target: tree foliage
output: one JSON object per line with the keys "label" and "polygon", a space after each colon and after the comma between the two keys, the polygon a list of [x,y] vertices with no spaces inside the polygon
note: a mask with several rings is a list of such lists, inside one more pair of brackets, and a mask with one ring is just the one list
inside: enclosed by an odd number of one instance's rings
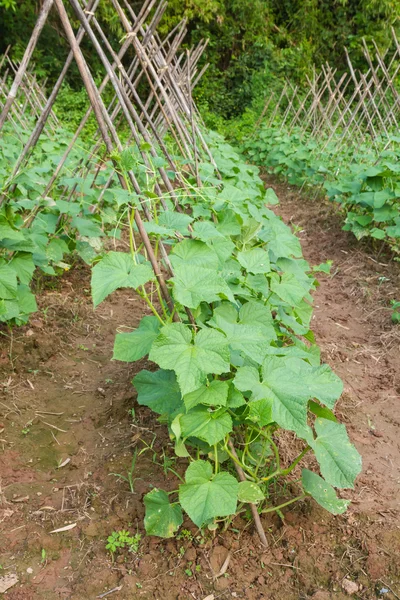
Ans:
{"label": "tree foliage", "polygon": [[[382,50],[390,44],[392,26],[398,28],[400,9],[400,0],[170,0],[160,31],[166,33],[184,17],[188,20],[188,46],[206,37],[210,40],[204,61],[210,62],[210,67],[196,91],[197,99],[202,105],[226,118],[238,115],[258,97],[265,96],[265,90],[276,84],[276,80],[284,76],[297,80],[302,79],[314,64],[319,65],[328,59],[338,70],[345,65],[344,47],[349,48],[355,67],[363,60],[361,40],[365,36],[367,43],[374,39]],[[16,58],[22,55],[38,13],[40,0],[0,0],[0,54],[9,43]],[[54,10],[39,42],[36,57],[41,70],[52,79],[58,72],[66,54],[66,44]],[[119,23],[111,4],[105,0],[101,0],[98,10],[99,19],[108,24],[108,29],[117,42],[120,37]],[[95,71],[100,68],[90,51],[90,47],[85,41],[82,46]],[[79,79],[76,69],[71,69],[69,84],[76,89]],[[133,9],[138,10],[142,4],[141,0],[130,2]]]}

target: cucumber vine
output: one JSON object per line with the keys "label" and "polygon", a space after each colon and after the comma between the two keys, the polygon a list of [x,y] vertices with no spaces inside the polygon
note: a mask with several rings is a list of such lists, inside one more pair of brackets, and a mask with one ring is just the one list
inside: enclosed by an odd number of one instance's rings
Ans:
{"label": "cucumber vine", "polygon": [[[148,189],[142,198],[134,198],[129,209],[133,213],[141,201],[146,202],[154,219],[144,225],[161,262],[160,243],[169,248],[168,258],[174,272],[167,282],[174,304],[173,313],[162,299],[157,281],[143,249],[137,246],[133,219],[129,218],[130,252],[108,252],[92,269],[92,294],[95,307],[117,288],[133,288],[145,301],[153,314],[143,317],[136,330],[116,335],[113,359],[134,362],[147,356],[155,369],[140,371],[133,380],[139,404],[150,408],[167,425],[177,456],[188,458],[188,468],[175,493],[153,488],[145,497],[145,527],[148,534],[171,538],[183,523],[183,510],[198,527],[213,527],[232,518],[244,503],[250,503],[258,515],[281,509],[309,495],[332,514],[342,514],[350,502],[337,497],[335,488],[352,488],[361,468],[361,458],[349,439],[344,425],[338,422],[333,412],[335,403],[342,393],[342,383],[327,364],[320,364],[320,352],[310,328],[312,312],[312,293],[317,283],[309,264],[303,259],[299,240],[266,204],[277,201],[272,189],[265,191],[256,168],[248,165],[221,137],[214,134],[208,137],[222,180],[217,179],[211,165],[206,162],[199,163],[199,172],[203,185],[201,189],[186,175],[189,185],[176,191],[182,212],[177,212],[167,192],[161,200],[154,192],[154,174],[147,173]],[[277,505],[271,503],[270,484],[285,480],[311,451],[319,463],[319,473],[302,468],[299,495]],[[300,452],[290,465],[282,465],[279,434],[283,431],[294,432]],[[123,174],[128,150],[119,162]]]}

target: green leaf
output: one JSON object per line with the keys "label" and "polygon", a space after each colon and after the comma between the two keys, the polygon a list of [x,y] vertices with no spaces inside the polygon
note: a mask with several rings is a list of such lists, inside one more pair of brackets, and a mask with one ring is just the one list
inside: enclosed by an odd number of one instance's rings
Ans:
{"label": "green leaf", "polygon": [[104,236],[104,233],[98,224],[94,221],[92,219],[84,218],[76,216],[71,220],[71,226],[76,228],[81,236],[88,237],[99,237]]}
{"label": "green leaf", "polygon": [[309,441],[310,445],[314,451],[320,466],[321,472],[325,480],[333,486],[341,488],[353,488],[356,477],[361,471],[361,457],[354,446],[350,442],[344,425],[320,418],[315,420],[315,428],[317,435],[317,439]]}
{"label": "green leaf", "polygon": [[171,263],[175,269],[182,264],[205,267],[211,269],[218,269],[219,261],[217,254],[204,242],[197,240],[184,240],[173,247],[170,255]]}
{"label": "green leaf", "polygon": [[238,489],[239,485],[236,479],[229,473],[223,472],[213,475],[212,465],[208,462],[199,460],[190,464],[186,472],[185,479],[186,483],[179,486],[179,500],[183,508],[194,523],[199,527],[203,526],[208,521],[217,517],[223,517],[236,513]]}
{"label": "green leaf", "polygon": [[234,381],[236,387],[241,391],[252,391],[251,400],[266,400],[272,403],[272,419],[285,429],[293,430],[300,437],[308,439],[311,431],[307,423],[307,405],[310,395],[307,387],[302,385],[298,374],[290,368],[290,359],[274,357],[267,357],[262,366],[262,383],[260,380],[258,370],[252,367],[242,367],[238,369]]}
{"label": "green leaf", "polygon": [[17,289],[17,278],[15,270],[11,266],[4,264],[0,264],[0,298],[5,300],[12,299],[16,297]]}
{"label": "green leaf", "polygon": [[273,400],[264,398],[259,400],[253,400],[248,403],[249,412],[248,417],[249,420],[257,424],[258,426],[263,427],[274,422],[273,413]]}
{"label": "green leaf", "polygon": [[101,303],[107,296],[117,289],[127,287],[135,289],[145,284],[153,278],[153,272],[149,263],[139,264],[135,264],[130,254],[119,252],[110,252],[92,268],[92,295],[94,307]]}
{"label": "green leaf", "polygon": [[182,435],[184,438],[193,437],[199,438],[211,446],[219,442],[224,439],[226,435],[232,431],[232,420],[229,414],[221,409],[214,411],[204,406],[197,406],[181,417],[180,421],[182,429]]}
{"label": "green leaf", "polygon": [[351,501],[337,498],[336,492],[333,487],[318,475],[306,469],[302,469],[302,484],[305,492],[313,497],[318,504],[331,513],[335,515],[343,514],[346,510]]}
{"label": "green leaf", "polygon": [[238,500],[241,502],[252,503],[254,504],[263,500],[265,497],[263,493],[258,485],[252,482],[248,481],[244,481],[239,483],[238,490]]}
{"label": "green leaf", "polygon": [[[257,303],[248,303],[244,305],[239,313],[232,304],[224,303],[214,310],[213,317],[208,323],[223,332],[226,336],[232,350],[241,352],[259,364],[262,363],[267,353],[270,343],[276,336],[275,331],[270,322],[264,324],[262,320],[258,324],[256,320],[257,315],[262,319],[267,319],[267,314],[271,320],[273,319],[267,308],[265,313],[260,311]],[[252,312],[253,306],[255,310],[254,318],[253,319]],[[245,322],[241,322],[242,317]]]}
{"label": "green leaf", "polygon": [[333,422],[337,422],[337,420],[333,412],[328,408],[322,406],[315,402],[311,400],[309,402],[309,409],[311,413],[320,418],[321,418],[333,421]]}
{"label": "green leaf", "polygon": [[142,370],[134,378],[132,382],[138,393],[137,400],[138,404],[146,406],[158,414],[173,414],[176,410],[182,406],[181,393],[174,372],[160,369],[154,372],[146,370]]}
{"label": "green leaf", "polygon": [[173,211],[163,211],[159,216],[158,223],[163,226],[169,229],[180,232],[184,235],[189,235],[188,226],[193,220],[193,218],[186,214]]}
{"label": "green leaf", "polygon": [[0,217],[0,240],[6,239],[19,241],[25,239],[22,232],[12,228],[8,221],[4,217]]}
{"label": "green leaf", "polygon": [[54,237],[49,243],[46,249],[46,254],[48,259],[56,263],[62,261],[64,254],[69,252],[68,247],[64,240],[59,239]]}
{"label": "green leaf", "polygon": [[214,270],[198,266],[194,269],[191,265],[185,264],[180,264],[175,269],[175,274],[171,281],[173,282],[173,296],[182,305],[190,308],[195,309],[204,301],[209,303],[220,300],[224,297],[228,298],[233,301],[233,296],[229,287],[222,277]]}
{"label": "green leaf", "polygon": [[228,395],[228,383],[223,381],[215,380],[208,385],[204,385],[192,392],[184,396],[183,400],[188,411],[195,406],[199,404],[202,404],[210,406],[226,406]]}
{"label": "green leaf", "polygon": [[237,408],[242,406],[246,404],[246,401],[243,395],[232,384],[229,387],[229,389],[227,401],[227,406],[230,408]]}
{"label": "green leaf", "polygon": [[144,496],[144,502],[146,511],[144,521],[145,529],[147,534],[164,538],[169,538],[173,537],[183,521],[182,511],[178,503],[170,504],[168,496],[165,491],[155,488]]}
{"label": "green leaf", "polygon": [[239,262],[243,268],[247,270],[247,272],[254,274],[262,274],[269,273],[271,269],[270,264],[268,253],[264,250],[260,248],[253,248],[253,249],[241,252],[238,253],[237,257]]}
{"label": "green leaf", "polygon": [[290,366],[292,370],[298,373],[302,383],[308,389],[310,398],[312,397],[316,398],[331,409],[334,408],[336,400],[339,398],[343,390],[343,383],[339,377],[333,372],[329,366],[325,364],[318,367],[313,367],[304,361],[300,359],[293,358],[290,362]]}
{"label": "green leaf", "polygon": [[15,272],[19,280],[22,284],[29,285],[35,270],[35,265],[33,261],[31,253],[16,253],[10,262],[9,265]]}
{"label": "green leaf", "polygon": [[128,333],[117,333],[114,345],[113,359],[128,362],[134,362],[145,356],[149,353],[153,342],[159,334],[161,325],[159,320],[154,316],[147,316],[142,318],[137,329]]}
{"label": "green leaf", "polygon": [[159,336],[154,342],[148,358],[164,369],[173,369],[176,373],[183,396],[200,387],[204,382],[206,374],[221,374],[230,370],[228,345],[224,335],[209,328],[203,329],[193,336],[190,328],[181,323],[173,323],[162,328]]}
{"label": "green leaf", "polygon": [[271,278],[270,288],[280,298],[292,306],[296,306],[303,298],[309,290],[312,282],[306,283],[298,278],[295,274],[285,272],[280,279],[276,277]]}
{"label": "green leaf", "polygon": [[268,188],[266,191],[265,196],[265,202],[268,204],[273,205],[277,205],[279,204],[279,200],[275,192],[272,188]]}

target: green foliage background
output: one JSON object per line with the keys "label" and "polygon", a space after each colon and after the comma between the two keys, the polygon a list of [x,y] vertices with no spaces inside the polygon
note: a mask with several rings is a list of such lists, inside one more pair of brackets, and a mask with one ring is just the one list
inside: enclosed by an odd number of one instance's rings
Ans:
{"label": "green foliage background", "polygon": [[[360,42],[363,36],[370,42],[374,38],[383,51],[389,44],[391,37],[390,27],[399,28],[400,0],[170,0],[167,11],[162,23],[161,32],[167,32],[185,16],[188,20],[188,46],[204,38],[211,39],[204,60],[210,62],[210,68],[196,90],[197,101],[205,112],[211,125],[218,126],[218,116],[226,119],[237,117],[250,107],[257,108],[264,100],[266,88],[270,94],[272,87],[279,87],[281,79],[286,75],[294,82],[303,80],[314,64],[317,66],[328,60],[340,70],[345,67],[344,45],[349,49],[355,66],[364,64]],[[0,54],[10,43],[14,58],[21,57],[35,22],[40,5],[40,0],[0,0]],[[52,15],[42,34],[35,57],[37,68],[52,81],[57,75],[67,54],[67,47],[54,9]],[[108,30],[117,42],[122,33],[111,3],[107,0],[102,0],[98,10],[99,20],[108,24]],[[76,91],[81,85],[75,66],[69,73],[69,86]],[[83,48],[96,73],[100,68],[88,44],[84,41]],[[139,1],[131,1],[132,8],[137,11],[143,3]]]}

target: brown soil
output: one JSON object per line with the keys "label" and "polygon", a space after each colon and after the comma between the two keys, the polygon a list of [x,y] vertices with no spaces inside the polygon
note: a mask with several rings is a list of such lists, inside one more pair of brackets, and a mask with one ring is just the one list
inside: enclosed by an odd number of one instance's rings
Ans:
{"label": "brown soil", "polygon": [[[286,510],[284,522],[276,515],[264,520],[271,548],[263,551],[250,521],[238,517],[228,532],[203,535],[188,521],[178,540],[164,540],[144,537],[142,496],[154,485],[173,490],[177,480],[167,469],[168,464],[179,472],[185,464],[175,460],[165,429],[146,410],[137,406],[130,380],[143,364],[134,367],[110,361],[115,330],[122,325],[135,326],[146,309],[127,292],[117,292],[93,313],[90,301],[89,269],[77,266],[51,289],[45,285],[40,294],[40,309],[28,326],[15,330],[12,339],[3,335],[0,356],[2,396],[0,400],[0,554],[0,576],[16,573],[20,581],[3,596],[13,600],[91,600],[111,590],[111,600],[149,599],[180,600],[214,598],[343,600],[352,591],[355,598],[370,600],[381,597],[390,600],[400,597],[399,466],[400,328],[391,325],[389,303],[399,289],[399,267],[365,250],[340,228],[340,219],[328,204],[308,201],[287,186],[271,182],[283,204],[277,209],[287,222],[297,223],[306,258],[314,265],[331,258],[334,262],[330,276],[322,275],[315,299],[314,329],[325,359],[345,381],[345,391],[338,405],[338,413],[349,428],[350,435],[363,457],[363,470],[354,492],[344,494],[353,501],[347,514],[333,517],[308,500]],[[104,545],[111,532],[122,529],[143,535],[137,553],[122,552],[112,560]],[[127,483],[110,474],[129,471],[134,449],[142,450],[147,443],[148,449],[137,458],[133,495]],[[73,529],[53,534],[52,530],[74,524]],[[229,564],[224,574],[218,573],[229,555]],[[134,422],[129,411],[133,406],[136,412]]]}

